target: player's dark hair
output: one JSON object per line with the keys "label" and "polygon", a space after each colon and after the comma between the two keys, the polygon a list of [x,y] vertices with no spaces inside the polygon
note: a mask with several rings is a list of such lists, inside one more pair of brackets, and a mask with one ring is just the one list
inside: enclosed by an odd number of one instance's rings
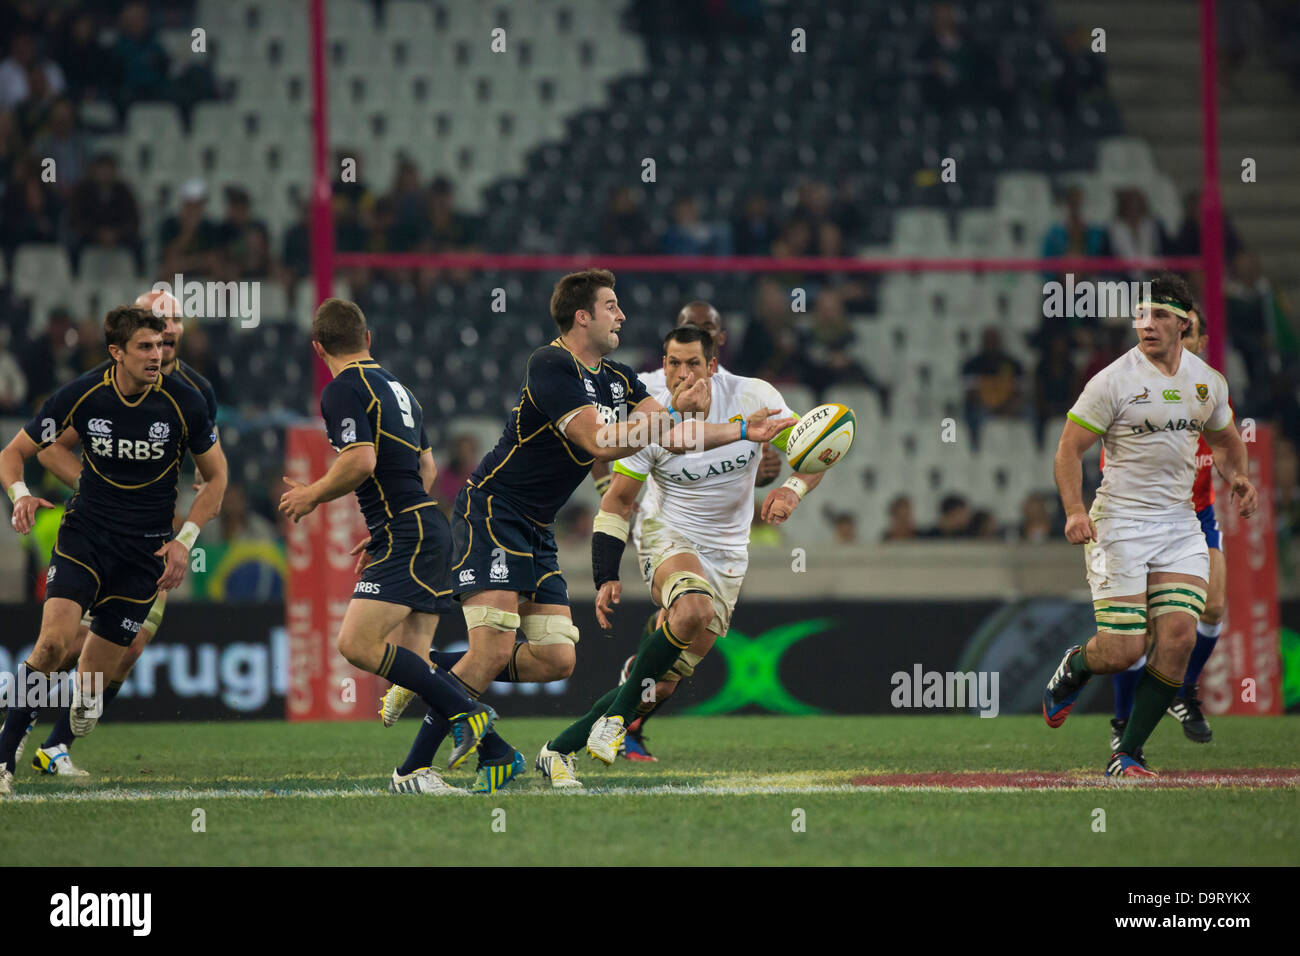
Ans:
{"label": "player's dark hair", "polygon": [[1205,327],[1205,321],[1199,305],[1194,299],[1190,304],[1189,313],[1195,313],[1196,319],[1190,322],[1188,327],[1182,334],[1183,338],[1189,337],[1196,338],[1200,336],[1204,331]]}
{"label": "player's dark hair", "polygon": [[312,323],[312,338],[319,343],[326,353],[333,356],[350,354],[366,350],[366,319],[361,309],[353,302],[337,298],[329,298],[322,302],[316,311]]}
{"label": "player's dark hair", "polygon": [[683,344],[699,342],[706,362],[716,357],[716,347],[712,335],[704,330],[692,325],[684,325],[670,331],[664,338],[664,351],[666,355],[668,343],[673,341]]}
{"label": "player's dark hair", "polygon": [[1194,304],[1194,297],[1188,284],[1181,276],[1168,272],[1163,272],[1154,277],[1151,281],[1151,297],[1154,304],[1169,304],[1186,311],[1190,310]]}
{"label": "player's dark hair", "polygon": [[114,345],[124,349],[139,329],[146,328],[161,334],[166,330],[166,320],[154,315],[151,309],[146,309],[133,306],[119,306],[109,311],[104,320],[104,332],[107,345]]}
{"label": "player's dark hair", "polygon": [[575,313],[580,310],[591,312],[594,308],[597,291],[602,288],[614,288],[615,276],[609,270],[594,268],[565,275],[556,283],[550,302],[550,312],[563,335],[573,327]]}

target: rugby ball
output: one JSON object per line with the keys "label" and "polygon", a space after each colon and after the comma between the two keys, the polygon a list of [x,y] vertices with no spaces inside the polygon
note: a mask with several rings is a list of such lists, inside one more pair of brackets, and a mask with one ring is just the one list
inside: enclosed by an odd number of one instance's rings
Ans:
{"label": "rugby ball", "polygon": [[854,440],[856,423],[854,413],[847,406],[837,403],[829,403],[818,406],[801,417],[791,430],[786,447],[787,461],[795,471],[814,475],[827,470],[848,452]]}

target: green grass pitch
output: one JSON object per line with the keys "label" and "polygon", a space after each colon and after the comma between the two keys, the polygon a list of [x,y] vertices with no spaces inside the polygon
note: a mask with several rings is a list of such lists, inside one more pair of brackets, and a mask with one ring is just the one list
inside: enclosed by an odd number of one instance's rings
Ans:
{"label": "green grass pitch", "polygon": [[[869,717],[662,717],[649,724],[650,742],[661,762],[600,766],[584,756],[578,764],[585,794],[555,793],[531,767],[538,748],[564,721],[506,718],[499,728],[528,758],[530,772],[496,795],[443,798],[388,795],[387,780],[418,726],[410,717],[391,730],[374,724],[105,724],[74,748],[74,758],[95,775],[92,785],[78,788],[20,767],[13,797],[0,803],[9,865],[469,865],[592,864],[691,865],[1274,865],[1293,864],[1300,839],[1300,790],[1296,786],[1157,788],[1100,784],[1109,728],[1104,717],[1077,715],[1058,731],[1034,717],[935,716]],[[1213,718],[1214,742],[1190,744],[1172,720],[1163,720],[1146,749],[1154,767],[1163,770],[1300,767],[1295,718]],[[1013,791],[869,789],[851,784],[855,777],[886,772],[1026,771],[1090,773],[1097,787]],[[1095,832],[1096,809],[1105,810],[1105,832]],[[446,776],[468,787],[472,770]]]}

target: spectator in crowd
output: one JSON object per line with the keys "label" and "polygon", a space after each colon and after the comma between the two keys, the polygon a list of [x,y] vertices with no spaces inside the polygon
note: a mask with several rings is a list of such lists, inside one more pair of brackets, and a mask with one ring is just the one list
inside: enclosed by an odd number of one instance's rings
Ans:
{"label": "spectator in crowd", "polygon": [[1053,533],[1052,515],[1045,495],[1034,492],[1027,495],[1022,505],[1022,520],[1019,530],[1019,535],[1022,540],[1032,543],[1041,543],[1051,540]]}
{"label": "spectator in crowd", "polygon": [[974,513],[971,519],[969,537],[986,540],[998,540],[1002,538],[1002,533],[995,516],[990,510],[980,509]]}
{"label": "spectator in crowd", "polygon": [[601,249],[607,253],[624,255],[648,253],[654,250],[653,232],[641,206],[640,194],[635,190],[624,186],[611,190],[605,211],[602,216],[599,229]]}
{"label": "spectator in crowd", "polygon": [[15,355],[9,350],[11,335],[10,327],[0,324],[0,416],[16,416],[26,411],[25,401],[28,387],[27,379]]}
{"label": "spectator in crowd", "polygon": [[78,363],[78,337],[71,312],[67,308],[57,307],[50,312],[44,334],[29,342],[22,356],[21,366],[27,376],[30,405],[35,408],[56,389],[75,378],[81,372]]}
{"label": "spectator in crowd", "polygon": [[72,14],[54,51],[66,79],[68,94],[78,103],[90,100],[115,102],[121,79],[118,61],[112,52],[100,42],[98,25],[93,14],[85,10]]}
{"label": "spectator in crowd", "polygon": [[59,93],[50,85],[47,74],[38,65],[32,65],[28,72],[28,96],[15,107],[19,127],[28,140],[35,138],[48,122],[51,113],[59,97]]}
{"label": "spectator in crowd", "polygon": [[753,192],[746,197],[741,214],[736,220],[732,228],[734,248],[737,255],[768,255],[775,236],[776,223],[770,211],[767,198],[762,192]]}
{"label": "spectator in crowd", "polygon": [[285,277],[291,292],[296,281],[310,275],[310,202],[304,199],[300,204],[298,218],[285,232],[282,244],[282,261],[285,268]]}
{"label": "spectator in crowd", "polygon": [[856,334],[846,316],[842,297],[836,288],[823,288],[817,295],[811,319],[811,329],[804,341],[802,381],[813,383],[820,402],[827,391],[841,385],[858,385],[867,387],[877,392],[883,409],[888,413],[889,405],[889,390],[849,354],[856,341]]}
{"label": "spectator in crowd", "polygon": [[93,317],[87,316],[78,320],[74,331],[76,347],[75,367],[77,375],[91,370],[103,362],[105,347],[102,321]]}
{"label": "spectator in crowd", "polygon": [[1085,329],[1079,331],[1080,353],[1086,356],[1083,369],[1076,378],[1073,390],[1076,396],[1081,392],[1084,384],[1134,346],[1132,329],[1121,325],[1111,325],[1100,328],[1096,331]]}
{"label": "spectator in crowd", "polygon": [[[1126,259],[1155,257],[1161,255],[1168,244],[1163,229],[1150,213],[1148,202],[1143,191],[1135,187],[1124,187],[1116,191],[1117,214],[1109,229],[1110,248],[1113,255]],[[1141,281],[1147,276],[1141,269],[1132,269],[1128,274],[1132,281]]]}
{"label": "spectator in crowd", "polygon": [[0,108],[0,197],[2,197],[6,188],[23,156],[23,144],[14,111]]}
{"label": "spectator in crowd", "polygon": [[849,546],[858,544],[857,523],[856,515],[850,511],[838,511],[827,506],[823,513],[832,530],[832,539],[835,544]]}
{"label": "spectator in crowd", "polygon": [[922,81],[922,95],[927,105],[935,113],[946,114],[955,106],[984,104],[1006,108],[1005,97],[1013,82],[1010,66],[1004,59],[995,57],[980,44],[968,36],[958,22],[954,4],[940,1],[931,7],[931,25],[914,54],[914,61],[919,65]]}
{"label": "spectator in crowd", "polygon": [[76,112],[71,100],[65,97],[56,101],[51,109],[48,121],[33,146],[33,155],[42,160],[48,158],[54,160],[55,186],[67,199],[86,173],[90,147],[87,139],[78,128]]}
{"label": "spectator in crowd", "polygon": [[39,161],[27,158],[17,164],[14,176],[0,202],[0,237],[7,264],[11,270],[16,247],[24,243],[53,243],[59,239],[59,225],[63,212],[63,205],[59,198],[59,193],[41,181]]}
{"label": "spectator in crowd", "polygon": [[1048,340],[1045,354],[1040,357],[1035,372],[1035,415],[1038,443],[1041,448],[1046,437],[1056,438],[1044,435],[1044,427],[1049,420],[1064,416],[1073,405],[1078,395],[1075,385],[1075,374],[1070,341],[1062,336],[1054,336]]}
{"label": "spectator in crowd", "polygon": [[168,56],[150,26],[148,6],[142,2],[128,2],[122,9],[119,19],[119,32],[113,51],[120,79],[118,85],[121,105],[124,109],[131,104],[142,101],[166,100],[170,98],[168,75]]}
{"label": "spectator in crowd", "polygon": [[473,246],[476,241],[475,225],[472,218],[456,210],[454,198],[454,187],[450,179],[444,176],[438,176],[431,183],[427,208],[428,220],[425,238],[429,251],[437,252],[448,251],[463,251]]}
{"label": "spectator in crowd", "polygon": [[1230,263],[1225,288],[1225,304],[1229,339],[1233,348],[1239,351],[1246,366],[1252,390],[1266,388],[1271,377],[1282,369],[1284,359],[1294,359],[1297,348],[1295,334],[1280,305],[1268,278],[1263,275],[1258,256],[1250,251],[1242,249]]}
{"label": "spectator in crowd", "polygon": [[91,244],[106,248],[125,248],[132,252],[136,260],[137,272],[144,272],[144,253],[139,231],[140,226],[137,203],[132,190],[120,176],[113,155],[100,152],[91,162],[87,177],[74,190],[69,211],[69,228],[73,266],[78,269],[82,250]]}
{"label": "spectator in crowd", "polygon": [[228,545],[241,541],[268,541],[275,540],[277,536],[275,525],[250,506],[244,486],[236,482],[231,482],[227,487],[218,519],[217,539]]}
{"label": "spectator in crowd", "polygon": [[435,483],[435,495],[442,510],[449,515],[455,498],[482,457],[478,444],[472,434],[459,434],[454,440],[451,454],[447,461],[438,463],[438,473]]}
{"label": "spectator in crowd", "polygon": [[344,175],[332,184],[332,194],[335,198],[335,215],[340,213],[339,201],[345,203],[358,222],[364,219],[376,198],[365,181],[362,159],[356,149],[338,148],[335,153],[335,168],[344,171]]}
{"label": "spectator in crowd", "polygon": [[713,223],[706,222],[702,219],[698,199],[691,194],[677,198],[672,205],[670,225],[660,241],[663,253],[671,255],[729,255],[730,247],[723,230]]}
{"label": "spectator in crowd", "polygon": [[1022,413],[1022,368],[1019,362],[1002,348],[1001,332],[994,325],[984,328],[981,340],[981,350],[962,365],[961,372],[966,391],[966,411],[971,430],[973,443],[978,449],[980,432],[984,422],[991,417],[1019,417]]}
{"label": "spectator in crowd", "polygon": [[424,226],[428,199],[425,191],[421,184],[419,169],[413,161],[404,156],[400,160],[392,192],[389,198],[393,212],[393,221],[388,241],[394,252],[411,252],[418,247]]}
{"label": "spectator in crowd", "polygon": [[43,83],[42,88],[38,95],[59,96],[66,87],[64,75],[59,66],[50,59],[39,56],[35,37],[29,32],[19,32],[10,37],[8,54],[0,64],[0,110],[14,108],[28,100],[32,95],[31,83],[35,72]]}
{"label": "spectator in crowd", "polygon": [[906,495],[898,495],[890,502],[888,510],[888,524],[881,540],[886,542],[910,540],[917,538],[918,533],[914,517],[914,511],[911,498]]}
{"label": "spectator in crowd", "polygon": [[[1199,256],[1201,252],[1201,221],[1200,200],[1201,194],[1199,190],[1190,190],[1183,197],[1182,218],[1178,232],[1168,241],[1167,254],[1174,256]],[[1226,214],[1222,218],[1225,242],[1226,262],[1232,262],[1242,249],[1242,243],[1235,227]]]}
{"label": "spectator in crowd", "polygon": [[1084,106],[1105,98],[1106,90],[1105,57],[1096,55],[1091,48],[1092,42],[1091,29],[1076,25],[1064,31],[1053,44],[1059,69],[1052,83],[1053,99],[1058,110],[1068,118],[1077,117]]}
{"label": "spectator in crowd", "polygon": [[1067,188],[1064,194],[1065,215],[1062,221],[1052,225],[1044,236],[1042,244],[1042,255],[1046,258],[1085,256],[1105,256],[1108,251],[1108,232],[1097,225],[1088,223],[1083,216],[1083,189],[1076,185]]}
{"label": "spectator in crowd", "polygon": [[935,538],[956,538],[969,537],[973,530],[971,509],[966,499],[959,494],[948,494],[941,500],[938,520],[935,526],[920,533],[920,537]]}
{"label": "spectator in crowd", "polygon": [[209,275],[213,272],[214,256],[221,248],[221,233],[217,225],[205,215],[208,197],[207,185],[203,180],[195,178],[183,183],[179,191],[180,206],[177,213],[167,218],[160,227],[159,238],[162,251],[162,274],[169,276],[180,274]]}
{"label": "spectator in crowd", "polygon": [[794,328],[787,289],[783,284],[769,277],[759,280],[754,320],[747,325],[737,359],[737,374],[759,377],[772,382],[798,381],[800,357],[798,336]]}

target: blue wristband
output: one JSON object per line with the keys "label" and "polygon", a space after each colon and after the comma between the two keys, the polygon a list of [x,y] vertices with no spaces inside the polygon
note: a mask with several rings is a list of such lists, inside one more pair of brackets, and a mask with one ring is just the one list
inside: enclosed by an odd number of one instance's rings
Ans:
{"label": "blue wristband", "polygon": [[741,429],[740,440],[746,440],[747,436],[747,419],[742,419],[740,423],[741,425]]}
{"label": "blue wristband", "polygon": [[675,423],[679,423],[684,419],[681,413],[674,409],[670,402],[670,405],[667,410],[670,417]]}

